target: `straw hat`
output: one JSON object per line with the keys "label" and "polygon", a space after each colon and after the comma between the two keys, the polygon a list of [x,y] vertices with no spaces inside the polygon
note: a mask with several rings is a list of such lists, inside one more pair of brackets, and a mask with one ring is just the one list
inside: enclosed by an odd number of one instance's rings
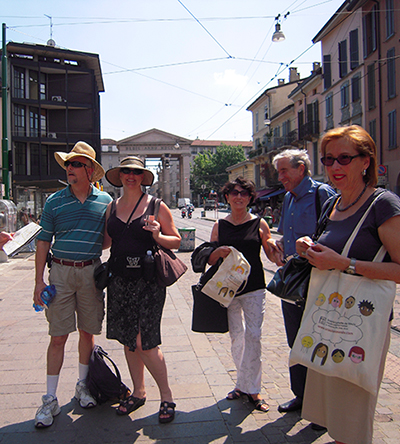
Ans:
{"label": "straw hat", "polygon": [[60,166],[64,169],[66,169],[65,164],[64,166],[65,161],[71,160],[77,157],[85,157],[89,159],[93,162],[94,171],[91,180],[92,182],[96,182],[100,180],[104,175],[105,171],[101,165],[95,160],[96,156],[96,152],[91,146],[84,142],[82,141],[76,143],[70,153],[60,152],[55,152],[54,155],[56,160]]}
{"label": "straw hat", "polygon": [[107,171],[105,177],[109,183],[116,187],[122,187],[122,183],[120,179],[120,169],[123,168],[138,169],[143,170],[144,175],[143,180],[141,184],[143,186],[152,186],[154,179],[154,175],[149,169],[145,168],[144,163],[140,158],[134,156],[130,156],[125,158],[121,161],[119,166],[111,169]]}

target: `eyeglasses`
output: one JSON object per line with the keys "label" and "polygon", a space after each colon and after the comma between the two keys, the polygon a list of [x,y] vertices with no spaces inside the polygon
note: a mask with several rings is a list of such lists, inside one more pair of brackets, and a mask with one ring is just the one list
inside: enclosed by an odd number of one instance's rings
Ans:
{"label": "eyeglasses", "polygon": [[351,156],[347,154],[341,154],[336,158],[332,156],[325,156],[321,158],[321,161],[323,165],[328,166],[332,166],[336,160],[340,165],[346,165],[350,164],[353,159],[361,156],[360,154],[352,156]]}
{"label": "eyeglasses", "polygon": [[77,168],[87,167],[89,166],[81,162],[77,161],[66,161],[65,160],[64,165],[66,168],[71,165],[72,167]]}
{"label": "eyeglasses", "polygon": [[250,194],[248,190],[244,190],[240,191],[236,189],[233,189],[229,194],[235,197],[239,195],[242,197],[248,197]]}
{"label": "eyeglasses", "polygon": [[129,175],[131,173],[135,175],[139,175],[143,174],[143,170],[139,169],[123,168],[121,168],[120,171],[121,172],[124,174]]}

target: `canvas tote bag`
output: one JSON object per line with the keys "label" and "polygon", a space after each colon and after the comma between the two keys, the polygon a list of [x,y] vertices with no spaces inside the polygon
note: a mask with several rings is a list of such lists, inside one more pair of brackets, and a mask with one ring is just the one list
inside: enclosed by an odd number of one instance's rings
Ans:
{"label": "canvas tote bag", "polygon": [[[301,326],[290,354],[290,366],[300,364],[328,376],[338,377],[355,384],[376,395],[379,389],[378,372],[392,308],[396,292],[396,282],[385,280],[374,280],[361,276],[351,275],[335,270],[320,270],[312,268],[309,289]],[[344,247],[342,255],[347,256],[352,243],[377,197],[361,219]],[[373,261],[382,262],[387,250],[382,246]]]}
{"label": "canvas tote bag", "polygon": [[236,248],[229,246],[231,252],[223,261],[217,271],[207,283],[203,286],[202,291],[205,294],[218,302],[225,307],[229,306],[237,292],[242,289],[246,285],[251,268],[249,263],[241,252],[239,252]]}

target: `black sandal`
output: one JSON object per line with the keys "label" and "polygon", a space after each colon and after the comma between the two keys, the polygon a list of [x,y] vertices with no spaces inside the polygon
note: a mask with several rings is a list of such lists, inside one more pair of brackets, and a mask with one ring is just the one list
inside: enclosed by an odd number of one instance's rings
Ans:
{"label": "black sandal", "polygon": [[242,395],[246,395],[238,389],[235,388],[235,389],[228,393],[228,395],[226,397],[227,400],[234,400],[239,399]]}
{"label": "black sandal", "polygon": [[[249,393],[247,396],[250,403],[252,403],[255,409],[265,413],[269,411],[269,406],[267,402],[263,399],[253,399],[253,398]],[[267,408],[262,408],[264,406]]]}
{"label": "black sandal", "polygon": [[[162,423],[168,423],[174,420],[175,414],[175,410],[176,404],[173,402],[162,401],[160,406],[159,415],[159,422]],[[165,417],[161,417],[161,415],[168,415]]]}
{"label": "black sandal", "polygon": [[[145,404],[146,398],[137,398],[132,395],[123,400],[121,400],[120,404],[116,410],[116,414],[121,416],[125,415],[129,415],[129,414]],[[121,410],[121,407],[125,409],[126,410]]]}

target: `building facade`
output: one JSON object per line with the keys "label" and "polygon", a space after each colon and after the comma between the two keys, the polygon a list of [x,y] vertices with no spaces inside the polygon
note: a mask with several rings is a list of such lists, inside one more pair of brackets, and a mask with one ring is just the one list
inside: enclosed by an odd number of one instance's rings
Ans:
{"label": "building facade", "polygon": [[65,186],[65,171],[55,162],[54,151],[69,151],[77,141],[84,140],[96,150],[97,157],[101,162],[99,93],[104,91],[99,55],[57,48],[51,39],[48,45],[24,44],[11,42],[7,44],[7,87],[8,91],[7,104],[8,114],[9,166],[11,181],[11,196],[18,207],[28,207],[37,217],[41,212],[45,201],[49,194]]}

